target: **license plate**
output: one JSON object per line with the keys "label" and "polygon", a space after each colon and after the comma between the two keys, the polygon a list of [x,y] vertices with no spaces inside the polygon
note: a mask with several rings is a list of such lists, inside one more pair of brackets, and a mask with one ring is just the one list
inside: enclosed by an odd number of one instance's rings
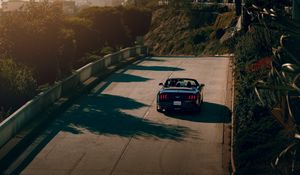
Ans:
{"label": "license plate", "polygon": [[181,101],[175,101],[174,100],[173,105],[177,106],[181,106],[182,105]]}

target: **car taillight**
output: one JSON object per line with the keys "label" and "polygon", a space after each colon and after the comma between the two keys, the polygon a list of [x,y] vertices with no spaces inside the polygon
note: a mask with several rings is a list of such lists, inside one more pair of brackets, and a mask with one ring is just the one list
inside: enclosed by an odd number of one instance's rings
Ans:
{"label": "car taillight", "polygon": [[197,99],[197,95],[188,95],[188,100],[196,100]]}
{"label": "car taillight", "polygon": [[159,96],[160,100],[166,100],[167,98],[167,94],[160,94]]}

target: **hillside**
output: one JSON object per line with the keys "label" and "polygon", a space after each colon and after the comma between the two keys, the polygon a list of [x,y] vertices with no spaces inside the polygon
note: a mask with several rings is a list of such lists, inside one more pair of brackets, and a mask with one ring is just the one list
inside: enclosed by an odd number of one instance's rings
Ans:
{"label": "hillside", "polygon": [[[225,29],[234,25],[236,21],[235,17],[232,12],[226,12],[226,9],[218,9],[219,12],[213,11],[206,9],[198,9],[187,12],[183,10],[179,11],[175,11],[170,9],[162,9],[164,8],[154,11],[152,17],[152,22],[150,30],[144,38],[145,44],[151,48],[154,55],[206,55],[215,54],[220,52],[225,53],[230,52],[220,41],[221,38],[226,31]],[[221,30],[221,36],[219,35]]]}

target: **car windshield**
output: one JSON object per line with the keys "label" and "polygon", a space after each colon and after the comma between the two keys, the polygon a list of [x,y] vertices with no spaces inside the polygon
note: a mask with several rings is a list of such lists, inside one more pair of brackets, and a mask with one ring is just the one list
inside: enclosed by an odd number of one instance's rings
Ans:
{"label": "car windshield", "polygon": [[199,85],[197,81],[196,80],[188,79],[169,79],[165,82],[164,86],[167,87],[188,87],[186,88],[197,87]]}

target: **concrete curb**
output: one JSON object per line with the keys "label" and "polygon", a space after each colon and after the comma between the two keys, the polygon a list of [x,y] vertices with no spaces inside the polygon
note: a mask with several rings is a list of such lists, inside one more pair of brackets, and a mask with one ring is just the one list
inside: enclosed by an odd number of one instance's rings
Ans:
{"label": "concrete curb", "polygon": [[46,117],[37,117],[24,128],[15,136],[8,141],[0,150],[0,175],[5,174],[10,174],[15,171],[10,168],[11,164],[17,159],[18,155],[22,154],[22,153],[41,132],[44,131],[48,124],[55,119],[56,114],[59,114],[61,110],[64,110],[70,106],[74,100],[78,99],[82,94],[89,91],[97,84],[102,80],[111,74],[120,69],[141,59],[141,57],[131,57],[122,61],[118,64],[110,66],[106,70],[95,76],[93,76],[86,80],[78,89],[71,93],[66,96],[60,98],[47,110],[42,112]]}
{"label": "concrete curb", "polygon": [[232,90],[231,95],[232,101],[231,99],[232,105],[231,103],[232,113],[231,127],[232,125],[231,132],[231,169],[231,174],[234,175],[236,174],[235,157],[234,140],[236,131],[236,127],[235,110],[234,104],[235,100],[235,85],[234,70],[233,57],[231,60],[232,79]]}

